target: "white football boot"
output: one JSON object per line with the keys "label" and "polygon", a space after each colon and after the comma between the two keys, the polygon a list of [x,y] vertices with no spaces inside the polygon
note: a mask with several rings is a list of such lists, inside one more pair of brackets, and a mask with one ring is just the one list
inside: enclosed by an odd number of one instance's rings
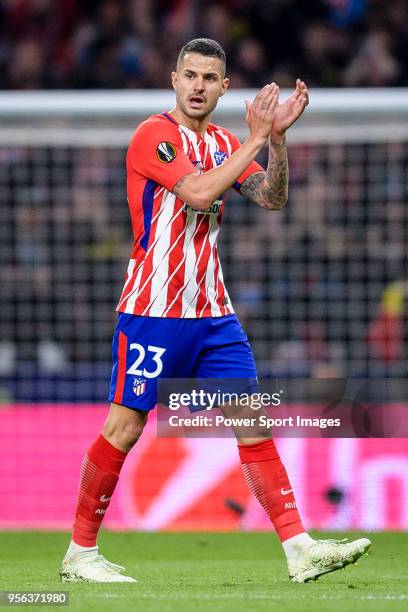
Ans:
{"label": "white football boot", "polygon": [[138,582],[133,578],[122,574],[125,568],[119,565],[110,562],[100,555],[97,548],[90,552],[79,552],[73,555],[67,556],[63,560],[60,572],[61,581],[65,583],[78,582],[90,582],[94,583],[117,582]]}
{"label": "white football boot", "polygon": [[359,558],[368,551],[371,545],[371,541],[367,537],[350,542],[346,540],[316,540],[314,544],[304,548],[297,556],[288,558],[288,568],[289,576],[292,582],[303,583],[311,580],[315,580],[321,575],[341,569],[352,563],[356,563]]}

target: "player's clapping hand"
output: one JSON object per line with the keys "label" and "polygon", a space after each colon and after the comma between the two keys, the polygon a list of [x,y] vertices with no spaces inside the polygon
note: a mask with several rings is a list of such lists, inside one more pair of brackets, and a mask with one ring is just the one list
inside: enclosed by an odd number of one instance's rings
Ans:
{"label": "player's clapping hand", "polygon": [[275,135],[282,136],[288,128],[290,128],[302,114],[309,102],[308,90],[306,84],[297,78],[295,92],[283,103],[279,104],[275,107],[271,124],[272,127],[271,132],[272,137]]}
{"label": "player's clapping hand", "polygon": [[250,137],[262,139],[266,142],[269,136],[274,113],[278,103],[279,93],[279,88],[274,82],[265,86],[256,96],[252,104],[247,100],[245,101],[246,107],[246,119],[250,133]]}

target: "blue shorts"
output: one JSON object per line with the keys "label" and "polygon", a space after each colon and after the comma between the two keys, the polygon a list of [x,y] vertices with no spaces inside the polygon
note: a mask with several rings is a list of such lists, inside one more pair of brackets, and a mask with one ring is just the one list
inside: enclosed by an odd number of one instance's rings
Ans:
{"label": "blue shorts", "polygon": [[119,313],[117,326],[114,334],[112,351],[113,363],[109,401],[128,407],[146,411],[154,408],[157,403],[157,378],[221,378],[246,379],[249,386],[257,380],[255,361],[248,339],[235,314],[215,318],[187,319],[146,317],[123,313]]}

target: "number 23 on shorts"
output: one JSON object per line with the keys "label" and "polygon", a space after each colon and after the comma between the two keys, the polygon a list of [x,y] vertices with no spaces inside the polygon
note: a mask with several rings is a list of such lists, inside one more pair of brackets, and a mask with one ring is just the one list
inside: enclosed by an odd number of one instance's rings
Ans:
{"label": "number 23 on shorts", "polygon": [[134,362],[127,371],[127,374],[138,376],[143,376],[147,378],[155,378],[161,374],[163,367],[162,357],[166,350],[165,348],[150,345],[146,348],[148,353],[152,353],[151,357],[152,361],[156,364],[156,368],[152,371],[147,370],[145,367],[142,367],[144,361],[146,357],[146,350],[140,343],[132,343],[128,346],[130,351],[138,351],[138,356]]}

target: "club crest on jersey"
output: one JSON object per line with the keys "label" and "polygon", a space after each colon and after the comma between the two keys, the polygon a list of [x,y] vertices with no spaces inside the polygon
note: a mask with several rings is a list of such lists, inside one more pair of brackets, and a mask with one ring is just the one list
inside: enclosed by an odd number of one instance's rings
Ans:
{"label": "club crest on jersey", "polygon": [[225,152],[221,151],[216,151],[214,154],[214,158],[217,166],[218,166],[222,165],[227,158],[227,154]]}
{"label": "club crest on jersey", "polygon": [[147,380],[134,378],[133,383],[133,391],[136,396],[140,396],[141,395],[145,392],[146,388],[146,381]]}
{"label": "club crest on jersey", "polygon": [[157,147],[156,151],[157,159],[163,163],[169,163],[175,159],[177,154],[176,150],[173,144],[166,142],[161,142]]}

